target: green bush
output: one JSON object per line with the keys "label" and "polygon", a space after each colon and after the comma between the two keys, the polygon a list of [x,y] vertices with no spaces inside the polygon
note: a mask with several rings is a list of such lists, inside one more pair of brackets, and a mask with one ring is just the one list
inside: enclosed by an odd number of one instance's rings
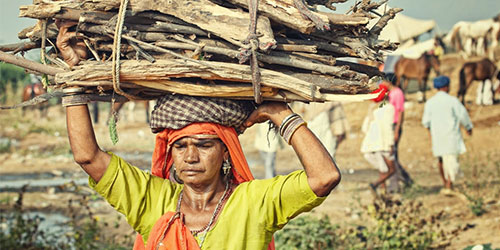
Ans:
{"label": "green bush", "polygon": [[410,200],[401,200],[388,196],[383,196],[362,209],[361,214],[362,218],[371,218],[373,221],[359,225],[347,225],[341,226],[332,224],[327,216],[320,219],[309,216],[301,216],[291,221],[280,231],[275,234],[277,249],[425,249],[442,248],[450,244],[451,237],[455,237],[451,233],[447,233],[442,230],[438,222],[444,214],[441,212],[429,217],[423,216],[421,203]]}
{"label": "green bush", "polygon": [[[121,239],[120,244],[105,234],[107,225],[104,223],[100,223],[98,217],[93,216],[87,203],[88,199],[86,195],[77,201],[70,201],[69,208],[71,214],[71,218],[67,224],[62,225],[64,229],[57,231],[46,229],[41,229],[40,224],[44,219],[39,216],[30,216],[22,207],[23,195],[27,187],[26,185],[20,193],[16,202],[11,209],[0,209],[0,245],[2,250],[19,249],[27,249],[32,250],[45,249],[49,250],[58,249],[130,249],[132,242],[132,238],[128,237]],[[78,203],[78,207],[74,207],[74,203]]]}
{"label": "green bush", "polygon": [[334,236],[335,231],[338,227],[331,224],[329,217],[325,216],[319,219],[309,216],[302,216],[293,220],[280,231],[276,235],[275,237],[277,249],[326,249],[334,246]]}

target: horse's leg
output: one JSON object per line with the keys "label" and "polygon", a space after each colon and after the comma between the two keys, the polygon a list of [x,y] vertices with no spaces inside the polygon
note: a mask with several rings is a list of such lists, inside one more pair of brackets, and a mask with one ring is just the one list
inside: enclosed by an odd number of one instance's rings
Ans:
{"label": "horse's leg", "polygon": [[428,78],[426,77],[425,76],[422,80],[421,84],[420,84],[422,95],[423,93],[423,102],[426,102],[426,94],[427,82]]}
{"label": "horse's leg", "polygon": [[493,103],[493,89],[492,82],[490,79],[486,79],[484,82],[483,87],[483,92],[482,97],[483,95],[483,99],[482,101],[483,105],[492,105]]}
{"label": "horse's leg", "polygon": [[422,87],[425,81],[425,78],[419,78],[421,79],[417,79],[418,83],[418,84],[417,100],[420,104],[421,103],[425,101],[425,98],[423,92]]}
{"label": "horse's leg", "polygon": [[145,107],[146,120],[146,124],[147,122],[149,125],[150,120],[150,116],[149,109],[150,104],[149,101],[145,101],[144,103]]}
{"label": "horse's leg", "polygon": [[476,99],[475,101],[476,105],[481,105],[483,100],[483,95],[484,81],[481,81],[479,85],[476,90]]}
{"label": "horse's leg", "polygon": [[99,121],[99,108],[98,101],[97,103],[96,101],[92,103],[92,111],[94,123],[96,123],[96,125]]}
{"label": "horse's leg", "polygon": [[401,76],[401,77],[403,81],[402,85],[401,83],[401,88],[404,94],[406,94],[406,92],[408,84],[408,78],[403,76]]}

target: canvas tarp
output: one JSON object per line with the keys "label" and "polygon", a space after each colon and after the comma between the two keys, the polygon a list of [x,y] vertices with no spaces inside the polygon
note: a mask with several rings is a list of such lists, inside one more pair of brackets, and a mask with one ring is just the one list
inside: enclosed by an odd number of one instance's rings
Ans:
{"label": "canvas tarp", "polygon": [[[398,42],[402,45],[413,38],[432,30],[436,26],[436,22],[433,20],[425,20],[413,18],[402,14],[404,11],[402,13],[398,13],[393,20],[390,20],[387,25],[382,31],[379,37],[379,40],[389,40],[392,42]],[[378,9],[378,13],[381,14],[387,9],[391,9],[387,6],[383,5]],[[378,19],[372,19],[369,25],[374,25]]]}

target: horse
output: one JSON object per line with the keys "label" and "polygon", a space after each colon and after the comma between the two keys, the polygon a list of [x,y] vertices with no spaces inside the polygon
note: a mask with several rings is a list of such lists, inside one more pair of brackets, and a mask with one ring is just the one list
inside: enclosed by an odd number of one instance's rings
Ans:
{"label": "horse", "polygon": [[[46,91],[43,87],[42,83],[39,82],[26,85],[23,89],[22,94],[22,102],[24,102],[46,93]],[[47,115],[48,106],[48,102],[44,102],[30,107],[35,108],[36,105],[37,106],[40,112],[41,117],[46,117]],[[22,109],[22,113],[24,117],[24,115],[28,107],[23,107]]]}
{"label": "horse", "polygon": [[[461,98],[461,102],[465,105],[465,95],[467,90],[470,86],[474,80],[482,81],[489,80],[493,83],[495,80],[500,82],[500,73],[495,64],[489,59],[486,58],[476,62],[468,62],[464,64],[460,70],[460,81],[459,90],[456,97]],[[493,103],[494,95],[493,84],[491,84],[491,103]],[[482,93],[484,89],[484,81],[482,85],[480,90]]]}
{"label": "horse", "polygon": [[493,18],[491,19],[480,20],[475,22],[469,22],[463,21],[457,22],[443,40],[457,51],[465,57],[476,56],[484,56],[488,54],[491,55],[492,48],[496,47],[500,38],[499,35],[500,23]]}
{"label": "horse", "polygon": [[[396,85],[400,87],[404,93],[408,85],[408,79],[416,79],[419,84],[419,92],[423,93],[423,101],[425,102],[426,98],[425,93],[427,86],[427,82],[428,76],[430,72],[431,66],[439,76],[439,69],[440,65],[438,57],[432,53],[426,52],[421,55],[419,59],[410,59],[402,57],[396,63],[394,69],[394,73],[396,77]],[[401,81],[404,77],[404,83],[402,86]],[[419,97],[419,102],[422,102],[421,97]]]}

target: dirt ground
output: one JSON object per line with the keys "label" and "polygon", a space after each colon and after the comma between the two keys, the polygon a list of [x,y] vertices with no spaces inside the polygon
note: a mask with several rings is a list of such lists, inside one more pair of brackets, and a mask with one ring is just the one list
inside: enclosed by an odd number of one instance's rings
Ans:
{"label": "dirt ground", "polygon": [[[472,136],[464,135],[467,151],[460,159],[463,175],[456,184],[469,194],[483,197],[486,213],[476,217],[469,208],[469,202],[459,197],[449,197],[438,193],[442,185],[436,165],[436,161],[431,152],[430,134],[420,125],[424,104],[416,102],[416,94],[408,94],[406,103],[405,120],[400,147],[400,161],[405,166],[417,184],[411,197],[422,202],[424,212],[431,214],[443,211],[446,215],[440,223],[449,229],[466,226],[470,229],[459,234],[446,249],[460,249],[473,244],[492,243],[493,247],[500,248],[500,104],[489,106],[478,106],[472,103],[477,82],[467,94],[467,105],[474,127]],[[52,106],[48,118],[40,118],[35,111],[29,111],[23,116],[20,110],[0,111],[0,139],[8,138],[11,144],[11,151],[0,153],[0,176],[27,175],[48,173],[52,176],[59,176],[67,173],[78,175],[82,172],[73,161],[69,148],[65,127],[64,113],[62,107]],[[344,108],[351,127],[348,137],[340,146],[337,152],[336,160],[343,174],[342,182],[322,205],[315,209],[315,214],[328,214],[333,222],[339,224],[362,223],[362,219],[353,212],[361,205],[369,203],[372,197],[368,189],[368,183],[376,179],[378,175],[363,158],[359,150],[363,135],[360,130],[369,102],[344,104]],[[103,111],[100,116],[101,122],[95,125],[96,135],[102,148],[116,152],[120,155],[127,155],[134,164],[145,169],[149,167],[152,150],[154,146],[154,138],[144,120],[144,110],[140,108],[134,111],[135,122],[122,117],[118,125],[119,142],[115,146],[111,143],[107,126],[104,121],[107,115]],[[28,192],[25,196],[25,208],[49,211],[65,211],[68,200],[76,198],[69,192],[58,192],[50,190]],[[263,177],[263,166],[253,145],[254,129],[249,129],[240,139],[252,170],[257,178]],[[300,168],[299,162],[290,148],[278,151],[277,168],[279,174],[285,174]],[[458,67],[462,61],[456,58],[445,58],[442,64],[442,72],[452,77],[451,95],[455,95],[458,83]],[[95,215],[109,221],[119,218],[118,214],[102,201],[95,201],[91,206]],[[121,227],[110,233],[132,234],[132,230],[121,220]],[[12,191],[0,192],[0,199],[7,197],[14,199],[15,195]],[[435,94],[436,90],[429,90],[427,94],[428,98]]]}

